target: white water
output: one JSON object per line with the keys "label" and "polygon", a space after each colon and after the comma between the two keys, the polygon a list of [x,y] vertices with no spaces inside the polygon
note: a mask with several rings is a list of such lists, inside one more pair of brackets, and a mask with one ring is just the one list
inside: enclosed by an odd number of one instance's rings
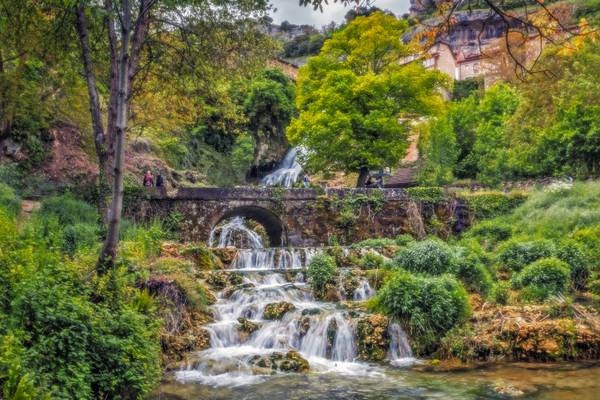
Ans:
{"label": "white water", "polygon": [[296,148],[292,148],[287,153],[276,170],[266,176],[262,180],[262,184],[268,186],[282,186],[290,189],[296,182],[302,171],[302,166],[297,161],[298,150]]}
{"label": "white water", "polygon": [[[250,361],[253,356],[264,356],[276,352],[298,351],[309,363],[311,373],[332,373],[348,375],[379,375],[383,372],[377,367],[357,360],[356,329],[356,318],[351,318],[346,310],[338,308],[335,303],[316,301],[300,273],[290,282],[279,271],[284,272],[294,268],[303,269],[318,250],[309,248],[275,249],[262,249],[262,242],[257,234],[244,226],[243,220],[237,218],[211,232],[211,242],[223,247],[241,243],[249,244],[252,248],[240,250],[232,267],[243,272],[243,284],[228,297],[222,292],[212,308],[214,322],[205,326],[210,335],[211,347],[198,354],[198,361],[176,374],[177,379],[184,382],[192,381],[212,386],[237,386],[257,383],[268,378],[264,371],[256,368]],[[391,344],[388,355],[391,365],[405,366],[412,358],[406,337],[399,325],[391,324],[389,330]],[[286,313],[280,321],[265,320],[263,316],[265,308],[268,304],[283,301],[293,304],[296,309]],[[361,300],[371,297],[375,292],[364,278],[354,294],[354,299]],[[256,324],[260,327],[251,334],[239,332],[242,317]]]}
{"label": "white water", "polygon": [[221,248],[233,246],[241,248],[248,248],[259,249],[264,247],[262,239],[257,233],[246,226],[244,218],[240,217],[233,217],[230,221],[218,226],[212,230],[209,236],[209,246]]}

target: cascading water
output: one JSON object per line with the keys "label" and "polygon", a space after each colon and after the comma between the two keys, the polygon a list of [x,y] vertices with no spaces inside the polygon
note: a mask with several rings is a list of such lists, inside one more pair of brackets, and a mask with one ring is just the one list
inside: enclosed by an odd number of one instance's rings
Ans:
{"label": "cascading water", "polygon": [[[317,250],[308,248],[263,248],[260,236],[245,226],[242,218],[235,218],[211,232],[211,243],[221,247],[243,244],[247,245],[247,249],[240,249],[231,267],[243,274],[242,283],[232,291],[225,290],[219,294],[218,300],[212,307],[214,322],[205,326],[210,336],[211,348],[198,353],[198,361],[176,374],[178,380],[185,382],[193,381],[212,386],[236,386],[250,384],[267,379],[271,372],[264,372],[252,362],[258,357],[268,357],[274,354],[295,350],[308,361],[312,372],[328,372],[355,375],[380,375],[375,366],[357,361],[356,321],[347,310],[338,308],[337,303],[329,303],[315,300],[300,271],[293,279],[284,277],[284,272],[305,267]],[[389,326],[390,346],[388,357],[392,364],[404,365],[411,356],[406,337],[399,325],[393,324]],[[265,317],[266,305],[281,302],[291,303],[293,309],[284,314],[280,320],[272,320]],[[375,294],[364,278],[354,294],[354,299],[363,300]],[[245,322],[256,327],[249,333],[240,329]]]}
{"label": "cascading water", "polygon": [[302,166],[297,161],[298,148],[292,148],[287,153],[276,170],[266,176],[262,180],[262,184],[268,186],[282,186],[290,189],[296,182],[302,171]]}

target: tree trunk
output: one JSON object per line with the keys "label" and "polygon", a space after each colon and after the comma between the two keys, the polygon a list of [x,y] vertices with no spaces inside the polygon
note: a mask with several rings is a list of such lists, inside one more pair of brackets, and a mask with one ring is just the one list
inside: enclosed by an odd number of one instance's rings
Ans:
{"label": "tree trunk", "polygon": [[369,176],[369,169],[366,167],[361,167],[359,173],[359,175],[357,181],[356,187],[361,188],[366,186],[366,183]]}
{"label": "tree trunk", "polygon": [[106,238],[97,263],[97,271],[101,274],[113,268],[116,258],[123,199],[123,173],[125,138],[127,126],[127,116],[129,85],[129,69],[131,25],[131,6],[129,0],[122,0],[123,15],[121,21],[121,46],[118,64],[118,81],[117,113],[115,137],[114,175],[112,189],[112,200],[109,212],[109,220]]}
{"label": "tree trunk", "polygon": [[96,77],[93,69],[89,39],[89,31],[84,8],[80,5],[75,9],[76,19],[76,28],[79,39],[81,51],[81,58],[87,85],[92,123],[92,129],[99,168],[97,206],[101,216],[105,215],[107,208],[106,201],[110,179],[110,168],[109,157],[106,140],[106,134],[104,130],[101,114],[100,101],[96,81]]}

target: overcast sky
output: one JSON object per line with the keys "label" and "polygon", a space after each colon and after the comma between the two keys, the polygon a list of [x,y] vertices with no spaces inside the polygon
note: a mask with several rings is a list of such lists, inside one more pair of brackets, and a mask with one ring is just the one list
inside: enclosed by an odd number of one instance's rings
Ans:
{"label": "overcast sky", "polygon": [[[306,24],[313,25],[319,28],[327,24],[332,21],[341,22],[344,20],[344,16],[348,10],[339,4],[333,4],[332,0],[328,6],[324,6],[323,12],[313,10],[312,7],[299,7],[299,0],[271,0],[271,2],[278,11],[272,12],[271,15],[275,23],[280,23],[285,20],[295,24]],[[410,0],[376,0],[374,5],[380,8],[390,10],[396,14],[402,14],[407,12],[410,4]]]}

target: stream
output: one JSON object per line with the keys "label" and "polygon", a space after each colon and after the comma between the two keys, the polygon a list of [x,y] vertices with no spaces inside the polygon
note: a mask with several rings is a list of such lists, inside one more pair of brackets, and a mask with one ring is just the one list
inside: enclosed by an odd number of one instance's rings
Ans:
{"label": "stream", "polygon": [[[357,347],[357,314],[337,303],[316,300],[306,282],[303,270],[318,250],[303,248],[265,248],[262,238],[238,217],[221,224],[211,234],[209,245],[216,247],[236,246],[240,249],[231,267],[243,277],[241,283],[232,290],[225,289],[218,294],[218,300],[211,308],[215,321],[204,326],[210,334],[211,348],[194,354],[188,366],[170,375],[150,399],[267,399],[271,400],[298,399],[450,399],[509,398],[516,394],[538,399],[593,399],[600,391],[600,366],[596,364],[515,364],[493,365],[461,372],[435,373],[419,371],[419,361],[412,356],[406,335],[398,324],[390,323],[387,332],[390,344],[385,361],[378,363],[360,362]],[[309,371],[301,373],[270,369],[269,360],[276,354],[284,355],[291,350],[309,362]],[[376,293],[364,278],[348,301],[364,301]],[[268,305],[282,302],[293,305],[280,319],[269,317]],[[240,326],[254,326],[249,332],[244,332]]]}

